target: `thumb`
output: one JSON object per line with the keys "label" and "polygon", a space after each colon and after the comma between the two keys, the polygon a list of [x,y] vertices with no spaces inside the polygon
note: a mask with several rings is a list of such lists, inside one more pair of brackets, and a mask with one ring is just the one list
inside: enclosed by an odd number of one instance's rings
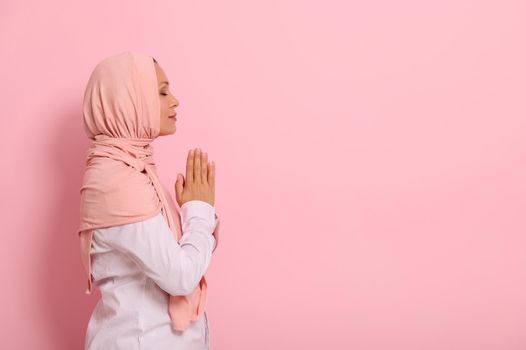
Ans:
{"label": "thumb", "polygon": [[183,190],[183,184],[184,180],[182,175],[178,173],[177,178],[175,185],[176,194],[178,198],[180,198],[182,194]]}

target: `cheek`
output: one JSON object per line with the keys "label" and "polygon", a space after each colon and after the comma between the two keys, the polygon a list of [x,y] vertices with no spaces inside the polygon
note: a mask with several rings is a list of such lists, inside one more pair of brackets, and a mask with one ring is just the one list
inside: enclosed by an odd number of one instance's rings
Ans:
{"label": "cheek", "polygon": [[162,109],[161,114],[161,119],[165,122],[169,121],[168,114],[169,116],[169,114],[166,109]]}
{"label": "cheek", "polygon": [[167,118],[170,115],[171,111],[170,107],[168,105],[164,105],[166,106],[163,106],[162,115]]}
{"label": "cheek", "polygon": [[160,110],[161,116],[162,120],[163,119],[167,118],[167,110],[165,106],[161,106],[161,112]]}

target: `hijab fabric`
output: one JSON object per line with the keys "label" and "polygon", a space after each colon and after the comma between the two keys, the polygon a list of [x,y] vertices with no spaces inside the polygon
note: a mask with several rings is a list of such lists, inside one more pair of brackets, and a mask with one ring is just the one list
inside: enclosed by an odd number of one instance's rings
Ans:
{"label": "hijab fabric", "polygon": [[[154,150],[151,142],[160,134],[160,105],[157,78],[153,58],[141,53],[126,51],[109,57],[98,63],[90,76],[85,91],[83,105],[84,129],[89,138],[93,141],[87,152],[86,166],[80,191],[80,225],[77,231],[80,238],[81,259],[88,276],[87,295],[92,293],[92,282],[90,252],[92,238],[94,229],[137,222],[153,217],[161,212],[178,243],[182,235],[180,215],[169,193],[159,180],[153,156]],[[183,331],[204,312],[207,290],[206,280],[204,274],[197,286],[190,295],[170,295],[168,308],[173,329]]]}

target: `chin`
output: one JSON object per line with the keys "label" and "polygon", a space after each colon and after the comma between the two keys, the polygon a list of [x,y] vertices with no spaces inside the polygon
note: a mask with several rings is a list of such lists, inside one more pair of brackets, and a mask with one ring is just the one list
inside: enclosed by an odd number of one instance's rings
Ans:
{"label": "chin", "polygon": [[176,127],[174,126],[170,128],[163,129],[160,131],[159,136],[162,136],[174,134],[176,130]]}

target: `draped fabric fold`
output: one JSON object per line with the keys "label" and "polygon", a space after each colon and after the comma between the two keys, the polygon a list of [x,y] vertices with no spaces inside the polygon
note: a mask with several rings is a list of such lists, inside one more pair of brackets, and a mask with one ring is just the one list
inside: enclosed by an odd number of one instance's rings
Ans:
{"label": "draped fabric fold", "polygon": [[[181,218],[171,197],[159,180],[153,156],[154,152],[151,142],[160,134],[160,106],[155,68],[152,57],[141,53],[127,51],[109,57],[99,63],[92,72],[85,91],[83,108],[84,128],[89,138],[93,141],[86,155],[86,166],[80,191],[80,224],[77,232],[80,239],[81,259],[88,276],[87,294],[91,294],[93,281],[91,273],[90,248],[94,229],[108,227],[141,221],[153,217],[161,211],[177,242],[182,237]],[[207,290],[206,278],[203,276],[191,295],[175,296],[170,295],[168,308],[173,329],[183,331],[204,312]]]}

